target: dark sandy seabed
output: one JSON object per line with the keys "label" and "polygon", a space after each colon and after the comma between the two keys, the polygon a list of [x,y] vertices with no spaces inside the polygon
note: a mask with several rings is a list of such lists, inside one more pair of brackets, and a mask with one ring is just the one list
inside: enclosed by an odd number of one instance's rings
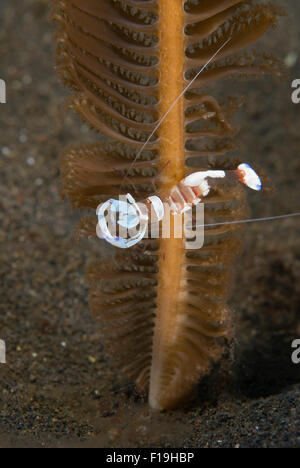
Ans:
{"label": "dark sandy seabed", "polygon": [[[60,197],[59,156],[68,144],[101,139],[73,114],[64,112],[64,100],[68,94],[61,86],[55,74],[53,56],[53,27],[48,23],[49,5],[46,0],[2,0],[0,4],[0,77],[7,82],[7,105],[0,105],[0,199],[1,209],[0,240],[1,244],[0,257],[1,295],[0,336],[7,344],[7,365],[0,365],[0,447],[300,447],[299,407],[300,385],[300,367],[291,363],[291,341],[300,337],[300,283],[299,218],[247,225],[244,233],[245,251],[237,266],[237,279],[231,301],[236,332],[232,350],[210,376],[200,383],[192,406],[173,412],[154,412],[136,393],[132,385],[121,379],[105,356],[98,327],[90,314],[87,297],[88,289],[84,281],[84,269],[89,259],[112,253],[109,247],[75,242],[74,227],[78,217]],[[300,211],[299,186],[300,166],[299,149],[300,107],[291,103],[291,80],[300,77],[300,3],[296,0],[288,0],[288,17],[282,19],[280,26],[261,41],[264,47],[281,58],[288,66],[283,80],[268,77],[239,82],[228,79],[213,90],[219,93],[233,90],[246,96],[248,101],[235,118],[241,132],[237,137],[244,160],[258,163],[273,182],[275,191],[273,197],[248,194],[253,216],[268,216]]]}

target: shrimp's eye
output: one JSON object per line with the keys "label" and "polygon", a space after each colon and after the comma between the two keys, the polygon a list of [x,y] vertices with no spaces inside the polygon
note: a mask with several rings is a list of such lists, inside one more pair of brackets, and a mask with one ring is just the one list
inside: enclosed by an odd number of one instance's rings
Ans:
{"label": "shrimp's eye", "polygon": [[262,184],[261,180],[257,174],[254,170],[250,165],[246,163],[243,163],[238,166],[238,170],[240,173],[240,179],[242,183],[243,183],[250,188],[254,190],[259,191],[262,189]]}

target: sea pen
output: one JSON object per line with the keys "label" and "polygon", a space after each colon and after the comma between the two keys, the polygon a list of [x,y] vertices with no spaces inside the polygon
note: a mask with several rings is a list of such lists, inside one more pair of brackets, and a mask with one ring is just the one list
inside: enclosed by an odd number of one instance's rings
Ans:
{"label": "sea pen", "polygon": [[[126,192],[133,183],[142,199],[151,193],[154,184],[162,196],[193,171],[211,168],[236,170],[238,159],[225,155],[233,147],[234,128],[228,119],[239,103],[230,98],[227,106],[220,105],[214,97],[204,91],[203,87],[231,74],[245,75],[276,72],[276,60],[252,50],[241,54],[241,49],[253,43],[275,23],[279,12],[270,4],[231,0],[188,1],[176,0],[85,0],[57,1],[54,17],[62,24],[58,34],[57,65],[63,81],[74,90],[70,105],[92,126],[113,139],[106,146],[96,144],[67,149],[62,166],[64,189],[74,207],[95,209],[101,201]],[[205,230],[205,246],[195,253],[186,252],[183,239],[151,239],[143,241],[142,253],[137,247],[127,252],[115,252],[115,260],[90,266],[88,277],[91,284],[91,307],[101,325],[103,336],[111,355],[127,375],[134,380],[140,390],[149,394],[150,405],[155,408],[171,408],[177,406],[190,395],[196,382],[208,372],[212,362],[221,357],[225,338],[230,334],[230,316],[226,303],[229,293],[233,262],[240,249],[237,225],[216,224]],[[242,219],[247,213],[245,194],[241,187],[229,184],[212,191],[206,199],[206,221],[214,223]],[[182,99],[176,100],[187,84],[228,38],[232,38],[213,62],[198,78]],[[96,217],[82,220],[79,232],[85,236],[95,235]],[[140,156],[139,151],[149,135],[172,105],[172,109]]]}

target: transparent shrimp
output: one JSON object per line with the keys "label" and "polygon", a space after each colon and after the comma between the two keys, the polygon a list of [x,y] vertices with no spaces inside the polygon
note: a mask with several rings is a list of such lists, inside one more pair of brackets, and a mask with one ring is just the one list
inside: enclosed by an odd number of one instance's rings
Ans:
{"label": "transparent shrimp", "polygon": [[[256,191],[260,191],[263,186],[259,177],[249,164],[243,163],[235,170],[209,170],[192,173],[172,188],[168,196],[163,199],[156,195],[151,196],[140,202],[136,202],[132,195],[128,194],[118,200],[112,199],[98,206],[97,211],[98,218],[97,231],[98,237],[104,239],[114,246],[124,249],[132,247],[143,239],[147,230],[148,224],[161,221],[165,215],[165,208],[168,207],[171,214],[176,215],[184,213],[202,201],[209,193],[212,187],[218,179],[228,179],[235,180]],[[232,40],[231,36],[213,55],[183,90],[157,124],[137,154],[129,169],[132,169],[149,142],[176,104],[199,76],[227,44]],[[194,228],[206,226],[217,226],[221,225],[273,220],[299,216],[299,212],[284,215],[224,222],[194,226]],[[127,237],[129,229],[135,229],[135,235]]]}
{"label": "transparent shrimp", "polygon": [[[98,217],[98,235],[113,245],[120,248],[128,248],[140,242],[144,237],[149,223],[156,223],[162,220],[165,215],[166,207],[174,215],[179,215],[189,210],[194,206],[201,202],[208,194],[218,179],[231,179],[242,183],[251,189],[259,191],[262,187],[261,181],[259,177],[256,173],[249,165],[244,163],[239,165],[236,170],[215,170],[199,171],[191,174],[184,179],[178,184],[172,188],[168,196],[162,199],[156,195],[151,196],[141,202],[137,203],[131,194],[127,194],[124,200],[119,200],[111,199],[99,206],[97,211]],[[128,236],[128,231],[137,228],[139,225],[139,230],[135,232],[133,236]]]}

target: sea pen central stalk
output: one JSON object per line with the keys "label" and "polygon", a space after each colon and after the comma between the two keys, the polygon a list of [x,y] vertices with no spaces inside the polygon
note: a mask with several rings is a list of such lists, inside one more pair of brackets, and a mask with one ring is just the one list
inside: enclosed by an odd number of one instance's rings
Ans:
{"label": "sea pen central stalk", "polygon": [[[164,408],[164,395],[168,390],[168,383],[172,373],[170,365],[172,351],[175,344],[177,324],[181,316],[182,292],[182,282],[184,266],[184,240],[172,238],[160,240],[157,309],[154,337],[149,400],[151,406],[155,408]],[[159,85],[160,97],[160,117],[164,116],[183,90],[185,84],[184,80],[185,50],[184,27],[184,0],[159,0],[159,33],[160,67]],[[159,190],[161,194],[170,192],[171,188],[184,178],[185,173],[184,138],[184,105],[183,98],[178,101],[162,124],[159,130],[160,144],[159,152],[160,158],[160,165],[163,169],[159,184]]]}

